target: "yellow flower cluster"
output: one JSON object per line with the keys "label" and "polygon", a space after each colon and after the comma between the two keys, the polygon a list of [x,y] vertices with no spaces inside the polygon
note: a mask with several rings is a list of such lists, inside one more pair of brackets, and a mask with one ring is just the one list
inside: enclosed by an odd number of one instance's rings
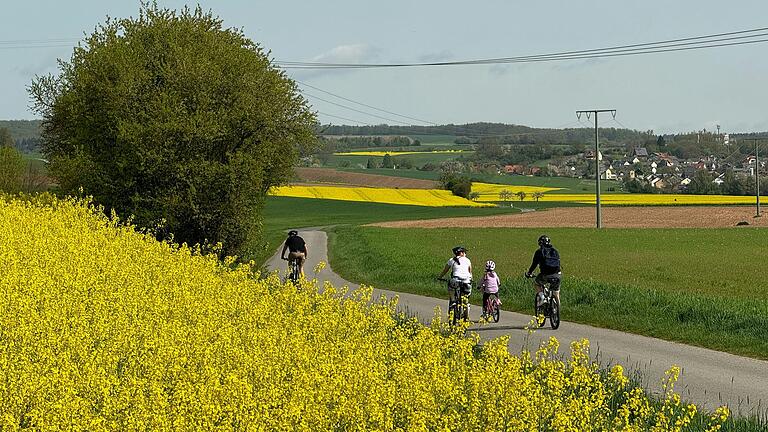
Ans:
{"label": "yellow flower cluster", "polygon": [[[395,313],[395,301],[370,301],[372,290],[367,287],[350,294],[303,280],[299,287],[282,283],[276,274],[261,276],[249,266],[198,254],[193,249],[166,244],[100,215],[86,203],[74,200],[45,203],[0,199],[0,401],[0,431],[37,430],[250,430],[513,431],[686,430],[693,409],[681,407],[670,386],[661,408],[654,408],[640,390],[629,387],[622,369],[615,367],[605,376],[590,360],[587,340],[572,344],[570,360],[561,360],[555,338],[533,353],[509,354],[504,338],[480,345],[477,337],[466,338],[436,318],[429,327]],[[711,417],[712,431],[728,417],[722,409]]]}
{"label": "yellow flower cluster", "polygon": [[488,204],[477,203],[457,196],[446,190],[432,189],[410,189],[326,186],[284,186],[273,188],[269,193],[273,195],[279,196],[341,200],[348,201],[370,202],[394,204],[438,207],[451,206],[478,207],[488,206]]}
{"label": "yellow flower cluster", "polygon": [[334,155],[343,156],[373,156],[382,157],[388,154],[391,156],[397,156],[418,154],[422,155],[433,154],[444,154],[461,153],[465,151],[461,150],[435,150],[427,152],[407,151],[372,151],[350,152],[344,152],[334,153]]}

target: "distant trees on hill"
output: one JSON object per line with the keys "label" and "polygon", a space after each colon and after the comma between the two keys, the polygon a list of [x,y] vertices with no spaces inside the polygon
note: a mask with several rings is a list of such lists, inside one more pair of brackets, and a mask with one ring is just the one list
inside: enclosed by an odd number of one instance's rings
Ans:
{"label": "distant trees on hill", "polygon": [[331,148],[335,151],[344,151],[349,149],[378,147],[404,147],[417,146],[421,145],[421,141],[405,136],[321,136],[321,145],[325,148]]}
{"label": "distant trees on hill", "polygon": [[[588,143],[594,140],[594,131],[590,128],[553,129],[539,128],[510,124],[481,122],[458,125],[451,124],[432,126],[394,126],[386,125],[364,126],[327,126],[323,128],[323,135],[353,135],[360,136],[383,135],[400,135],[404,136],[425,135],[448,135],[455,136],[456,143],[465,144],[483,142],[494,144],[559,144]],[[653,131],[642,132],[628,129],[600,128],[600,136],[609,143],[628,144],[635,146],[642,145],[651,141],[655,142],[657,138]]]}
{"label": "distant trees on hill", "polygon": [[39,152],[41,147],[40,130],[42,120],[0,120],[0,129],[7,130],[15,145],[18,150],[24,153],[28,153]]}

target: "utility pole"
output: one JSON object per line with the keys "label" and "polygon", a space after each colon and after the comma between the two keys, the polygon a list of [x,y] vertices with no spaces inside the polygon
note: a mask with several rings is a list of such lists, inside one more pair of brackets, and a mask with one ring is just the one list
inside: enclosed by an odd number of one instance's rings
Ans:
{"label": "utility pole", "polygon": [[759,143],[762,138],[745,138],[745,141],[754,141],[755,145],[755,186],[756,208],[756,213],[754,217],[761,217],[760,206],[760,181],[759,170],[760,166],[759,159]]}
{"label": "utility pole", "polygon": [[596,228],[601,228],[601,212],[600,189],[600,159],[599,143],[598,120],[598,113],[605,112],[611,112],[614,119],[616,115],[616,110],[580,110],[576,111],[577,119],[580,120],[581,114],[586,114],[587,119],[589,119],[590,115],[594,115],[595,127],[595,166],[596,188]]}

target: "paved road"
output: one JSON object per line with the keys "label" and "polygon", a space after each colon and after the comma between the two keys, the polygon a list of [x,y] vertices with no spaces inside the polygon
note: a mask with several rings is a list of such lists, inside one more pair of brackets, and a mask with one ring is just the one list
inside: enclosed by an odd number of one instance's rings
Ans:
{"label": "paved road", "polygon": [[[529,335],[525,328],[532,316],[519,313],[502,311],[499,324],[474,324],[469,328],[485,339],[506,335],[510,335],[509,348],[512,353],[520,352],[528,337],[529,346],[536,347],[541,341],[555,335],[561,343],[561,349],[567,349],[571,341],[586,338],[590,340],[593,356],[603,364],[621,364],[631,370],[642,372],[645,387],[652,392],[661,392],[661,381],[666,370],[673,364],[680,365],[682,372],[676,388],[684,398],[710,410],[725,403],[736,413],[748,414],[761,412],[765,416],[768,405],[768,362],[652,338],[563,321],[559,329],[554,331],[547,326]],[[320,282],[329,281],[336,286],[347,285],[354,290],[358,285],[344,280],[327,266],[317,275],[312,271],[319,261],[328,262],[326,233],[318,230],[306,230],[299,233],[308,242],[309,258],[305,266],[306,277],[316,277]],[[401,308],[427,322],[432,318],[436,305],[445,311],[448,300],[375,289],[374,297],[398,295]],[[286,265],[276,253],[267,263],[268,268],[284,270]],[[479,319],[480,307],[472,307],[470,318],[475,321]]]}

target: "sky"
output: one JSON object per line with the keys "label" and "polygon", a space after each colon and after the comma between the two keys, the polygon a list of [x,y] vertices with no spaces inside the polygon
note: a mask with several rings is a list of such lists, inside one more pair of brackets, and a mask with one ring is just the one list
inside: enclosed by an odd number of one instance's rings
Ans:
{"label": "sky", "polygon": [[[737,46],[608,58],[533,63],[349,70],[286,70],[289,76],[304,84],[305,95],[322,124],[409,124],[493,122],[555,128],[592,126],[594,121],[576,117],[575,110],[616,109],[616,117],[601,113],[599,126],[673,133],[721,128],[724,133],[768,131],[768,42]],[[275,61],[367,63],[414,63],[507,57],[618,46],[768,27],[768,2],[762,0],[723,2],[711,0],[643,1],[588,0],[508,1],[400,0],[376,1],[346,0],[304,1],[202,0],[198,3],[170,0],[157,0],[160,6],[176,9],[199,4],[222,19],[225,26],[242,29],[247,36],[268,50]],[[31,110],[27,87],[36,75],[58,74],[57,59],[68,60],[78,40],[109,17],[138,16],[139,1],[87,0],[30,0],[3,3],[4,20],[0,30],[0,120],[39,118]]]}

